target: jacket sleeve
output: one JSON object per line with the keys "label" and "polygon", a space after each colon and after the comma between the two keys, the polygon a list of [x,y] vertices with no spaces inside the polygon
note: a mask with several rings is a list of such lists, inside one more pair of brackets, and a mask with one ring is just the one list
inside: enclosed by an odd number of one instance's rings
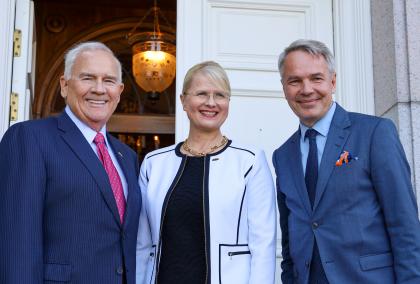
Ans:
{"label": "jacket sleeve", "polygon": [[22,124],[16,124],[6,132],[0,144],[0,250],[1,254],[0,261],[0,283],[43,283],[43,227],[44,199],[47,175],[43,156],[37,140],[31,129]]}
{"label": "jacket sleeve", "polygon": [[263,151],[259,151],[255,157],[256,161],[249,173],[250,175],[247,181],[246,188],[248,195],[248,215],[249,237],[249,248],[251,252],[251,261],[250,284],[274,283],[275,275],[276,249],[276,217],[275,194],[273,180]]}
{"label": "jacket sleeve", "polygon": [[[293,262],[290,256],[289,251],[289,245],[288,222],[289,210],[286,204],[286,196],[281,192],[280,188],[280,184],[278,178],[278,174],[276,179],[277,195],[277,199],[279,211],[280,226],[281,232],[282,255],[282,259],[281,266],[282,271],[281,275],[282,283],[287,284],[294,284],[293,269]],[[276,152],[274,152],[273,157],[273,165],[276,171],[279,170],[276,161]]]}
{"label": "jacket sleeve", "polygon": [[136,258],[136,284],[150,283],[150,279],[151,275],[148,275],[149,267],[149,262],[154,260],[155,258],[151,256],[152,250],[153,249],[152,244],[151,230],[147,214],[147,208],[148,208],[146,192],[147,192],[148,181],[147,172],[147,155],[141,166],[140,170],[139,179],[139,183],[143,205],[140,212],[139,224],[137,241]]}
{"label": "jacket sleeve", "polygon": [[389,235],[394,259],[394,267],[397,283],[420,283],[420,226],[416,202],[411,183],[410,170],[394,124],[389,120],[385,119],[381,119],[377,125],[372,137],[372,141],[370,150],[371,154],[371,169],[372,181],[376,191],[380,205],[384,215],[386,227]]}

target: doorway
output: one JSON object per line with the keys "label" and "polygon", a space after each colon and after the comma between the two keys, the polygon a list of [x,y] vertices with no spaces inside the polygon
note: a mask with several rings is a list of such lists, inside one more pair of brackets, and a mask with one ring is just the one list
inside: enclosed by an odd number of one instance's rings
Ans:
{"label": "doorway", "polygon": [[[153,1],[125,0],[118,1],[108,0],[93,0],[89,1],[77,0],[36,0],[35,5],[36,60],[35,75],[35,95],[32,108],[32,118],[42,118],[58,114],[64,110],[65,103],[60,94],[59,79],[63,72],[64,67],[63,56],[66,50],[77,43],[85,41],[101,41],[111,48],[122,64],[124,88],[119,105],[107,125],[107,130],[136,151],[141,162],[145,154],[152,150],[170,145],[175,142],[175,79],[171,86],[157,96],[148,93],[135,83],[132,70],[132,51],[127,39],[127,33],[134,27],[153,5]],[[168,0],[162,0],[157,3],[172,29],[176,29],[176,1]],[[149,32],[153,27],[152,23],[146,21],[138,28]],[[161,28],[165,30],[165,26],[161,24]]]}

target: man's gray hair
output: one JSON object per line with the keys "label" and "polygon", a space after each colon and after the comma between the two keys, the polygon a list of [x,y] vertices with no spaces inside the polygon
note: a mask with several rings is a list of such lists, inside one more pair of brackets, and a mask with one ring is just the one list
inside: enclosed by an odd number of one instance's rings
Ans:
{"label": "man's gray hair", "polygon": [[122,69],[121,64],[117,57],[114,55],[113,51],[104,44],[100,42],[92,41],[87,42],[83,42],[78,44],[74,46],[66,52],[65,57],[64,78],[68,81],[71,77],[72,73],[72,69],[76,59],[81,53],[86,51],[101,50],[110,53],[115,60],[117,64],[118,72],[118,81],[121,82],[122,80]]}
{"label": "man's gray hair", "polygon": [[281,77],[283,77],[284,67],[284,61],[288,54],[294,51],[302,51],[310,54],[316,56],[323,56],[327,63],[330,74],[335,74],[335,62],[333,54],[325,44],[319,41],[303,39],[300,39],[293,42],[287,47],[284,50],[280,55],[278,61],[278,67]]}

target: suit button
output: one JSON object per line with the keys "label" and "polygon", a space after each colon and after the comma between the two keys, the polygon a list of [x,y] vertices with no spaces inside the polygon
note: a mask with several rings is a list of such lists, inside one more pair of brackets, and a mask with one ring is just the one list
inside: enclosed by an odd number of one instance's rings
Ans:
{"label": "suit button", "polygon": [[118,267],[116,271],[116,272],[118,275],[122,275],[124,271],[122,267]]}
{"label": "suit button", "polygon": [[305,263],[306,268],[309,269],[310,265],[310,263],[311,262],[307,261]]}
{"label": "suit button", "polygon": [[319,225],[317,222],[313,222],[312,224],[312,228],[315,229],[316,229],[320,226]]}

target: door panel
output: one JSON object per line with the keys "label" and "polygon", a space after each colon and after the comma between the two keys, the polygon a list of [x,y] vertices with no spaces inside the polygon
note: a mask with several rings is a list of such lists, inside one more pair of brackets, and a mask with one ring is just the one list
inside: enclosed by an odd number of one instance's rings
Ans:
{"label": "door panel", "polygon": [[206,56],[222,64],[227,69],[243,69],[253,71],[276,71],[276,63],[279,52],[292,41],[299,38],[314,38],[324,41],[332,47],[332,12],[331,1],[312,1],[296,2],[274,0],[268,1],[208,1],[204,9],[204,51]]}

